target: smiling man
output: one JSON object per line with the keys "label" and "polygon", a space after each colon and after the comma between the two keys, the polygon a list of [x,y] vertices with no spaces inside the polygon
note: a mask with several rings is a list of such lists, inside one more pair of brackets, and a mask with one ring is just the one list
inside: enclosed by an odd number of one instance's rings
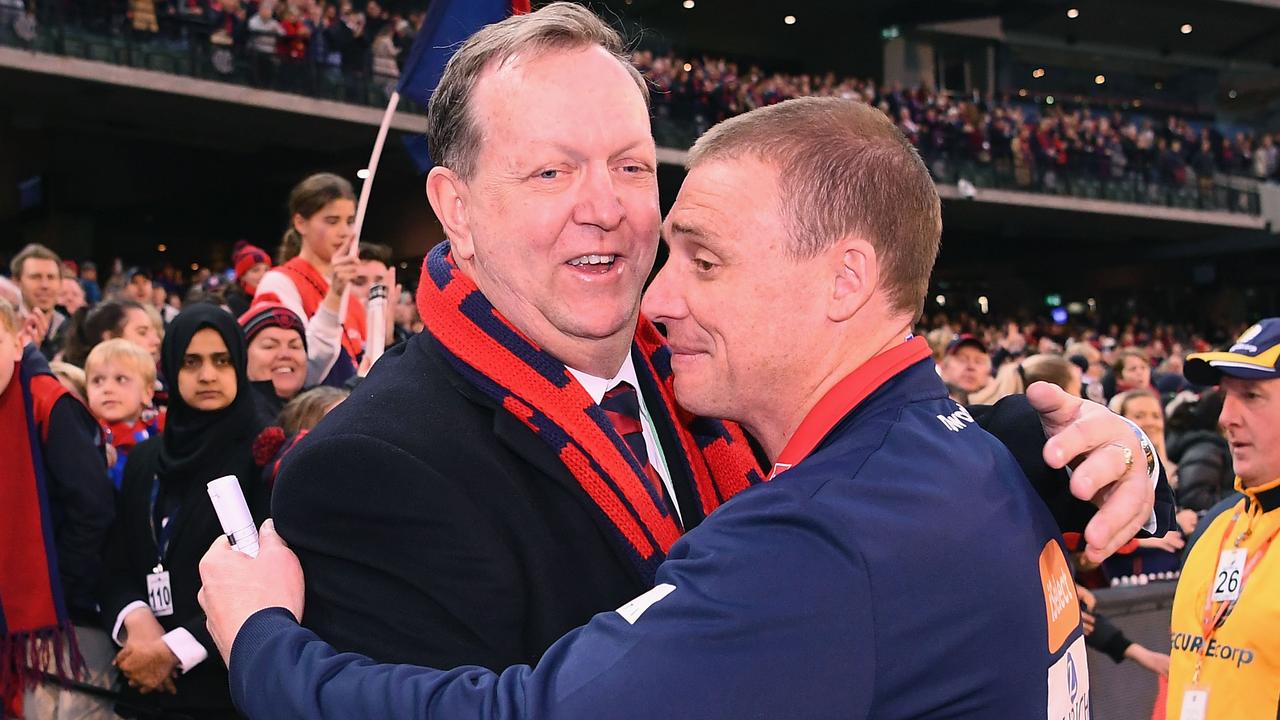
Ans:
{"label": "smiling man", "polygon": [[[655,573],[678,539],[728,499],[765,479],[738,426],[693,415],[675,406],[670,352],[652,323],[639,318],[641,290],[655,259],[660,228],[654,143],[650,133],[644,81],[624,57],[622,39],[585,8],[557,3],[483,29],[457,51],[446,70],[429,108],[429,143],[439,164],[427,178],[427,195],[450,240],[428,254],[417,300],[427,331],[387,353],[354,396],[334,410],[287,458],[277,482],[272,508],[281,534],[297,552],[308,575],[306,624],[342,650],[364,653],[379,661],[499,669],[537,662],[564,633],[654,587]],[[1124,477],[1085,533],[1099,555],[1129,537],[1150,516],[1151,495],[1145,462],[1126,466],[1115,442],[1139,448],[1133,432],[1102,410],[1100,415],[1061,394],[1040,397],[1053,442],[1047,446],[1034,413],[1024,402],[1022,419],[1038,436],[1029,461],[1042,470],[1041,449],[1057,463],[1101,447],[1071,478],[1075,494],[1087,498],[1108,481]]]}

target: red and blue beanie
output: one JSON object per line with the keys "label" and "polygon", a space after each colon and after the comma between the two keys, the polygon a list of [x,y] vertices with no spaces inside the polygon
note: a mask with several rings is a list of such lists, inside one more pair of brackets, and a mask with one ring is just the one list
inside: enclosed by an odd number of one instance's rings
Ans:
{"label": "red and blue beanie", "polygon": [[254,266],[261,263],[271,267],[272,263],[269,255],[261,248],[244,241],[240,241],[235,246],[232,256],[232,261],[237,279],[243,278],[246,273]]}
{"label": "red and blue beanie", "polygon": [[268,327],[276,327],[298,332],[306,349],[306,331],[305,326],[297,314],[282,305],[266,303],[257,303],[239,318],[239,323],[243,330],[246,340],[246,345],[251,344],[255,336]]}

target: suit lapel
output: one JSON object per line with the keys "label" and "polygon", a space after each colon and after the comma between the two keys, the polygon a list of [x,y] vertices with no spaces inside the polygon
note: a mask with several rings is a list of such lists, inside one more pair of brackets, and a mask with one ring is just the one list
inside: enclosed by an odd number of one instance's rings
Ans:
{"label": "suit lapel", "polygon": [[519,419],[499,406],[494,401],[456,372],[444,358],[437,339],[431,337],[427,347],[429,357],[458,393],[468,400],[494,412],[493,431],[496,439],[537,472],[562,486],[580,505],[600,531],[602,541],[612,549],[620,563],[639,585],[647,587],[630,556],[620,547],[609,539],[616,531],[552,448]]}

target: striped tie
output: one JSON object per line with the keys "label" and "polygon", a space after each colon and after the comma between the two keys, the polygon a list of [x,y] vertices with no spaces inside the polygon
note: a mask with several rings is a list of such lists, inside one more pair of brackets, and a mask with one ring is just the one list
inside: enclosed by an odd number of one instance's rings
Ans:
{"label": "striped tie", "polygon": [[640,407],[637,392],[628,382],[621,381],[606,393],[599,404],[616,430],[633,453],[643,468],[648,482],[648,490],[655,503],[660,509],[666,508],[673,518],[678,520],[678,515],[670,512],[672,507],[666,493],[664,483],[656,471],[648,456],[640,415]]}

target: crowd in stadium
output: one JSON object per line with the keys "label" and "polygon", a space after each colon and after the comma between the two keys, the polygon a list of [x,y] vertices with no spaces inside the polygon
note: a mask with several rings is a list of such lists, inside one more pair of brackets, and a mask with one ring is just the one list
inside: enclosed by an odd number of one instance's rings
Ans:
{"label": "crowd in stadium", "polygon": [[654,104],[677,118],[705,128],[728,117],[794,97],[825,96],[860,99],[885,111],[931,164],[939,158],[1005,168],[1022,187],[1044,182],[1045,170],[1084,175],[1104,181],[1133,178],[1178,188],[1211,182],[1215,173],[1280,181],[1280,133],[1233,131],[1204,120],[1196,121],[1135,110],[1116,111],[1040,106],[1019,97],[991,97],[935,91],[927,88],[882,87],[872,80],[815,74],[770,72],[718,58],[690,57],[639,51],[632,58],[655,86]]}

